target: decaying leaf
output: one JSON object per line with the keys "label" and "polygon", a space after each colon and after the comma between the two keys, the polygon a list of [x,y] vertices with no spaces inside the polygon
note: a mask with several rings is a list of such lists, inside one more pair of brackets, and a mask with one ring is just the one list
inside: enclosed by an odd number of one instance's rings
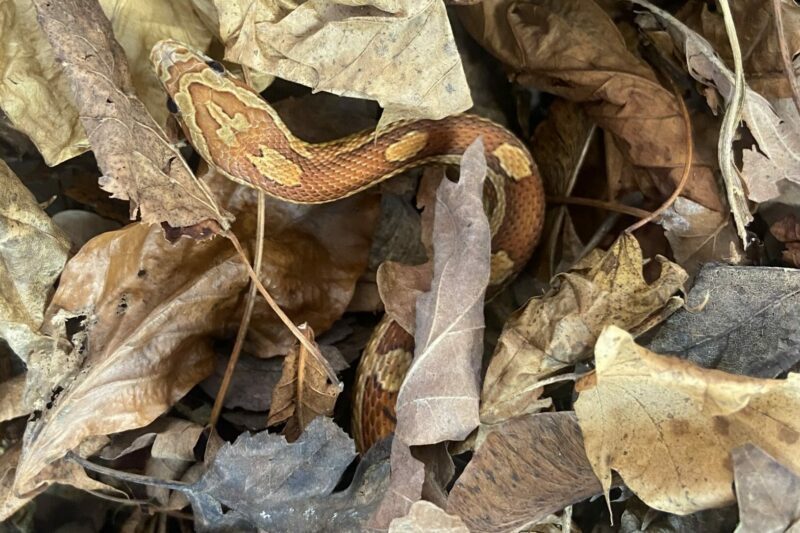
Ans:
{"label": "decaying leaf", "polygon": [[204,24],[194,9],[192,0],[171,0],[167,2],[156,0],[99,0],[100,5],[111,23],[115,37],[124,50],[129,64],[131,78],[138,97],[158,124],[164,128],[170,115],[165,104],[166,96],[149,59],[150,52],[154,44],[163,39],[174,39],[200,50],[206,50],[210,45],[213,35]]}
{"label": "decaying leaf", "polygon": [[323,91],[346,96],[377,100],[385,110],[381,120],[384,125],[402,118],[441,118],[468,109],[472,102],[444,4],[441,0],[415,0],[399,3],[376,0],[355,3],[341,0],[313,0],[298,5],[246,0],[226,1],[214,0],[219,16],[221,38],[226,44],[226,59]]}
{"label": "decaying leaf", "polygon": [[759,448],[751,444],[747,444],[732,451],[737,501],[740,509],[740,523],[736,533],[797,533],[800,529],[800,476],[783,465]]}
{"label": "decaying leaf", "polygon": [[709,508],[724,506],[734,501],[731,451],[744,444],[752,443],[765,450],[791,469],[800,470],[800,420],[796,415],[800,405],[800,374],[790,374],[786,380],[755,379],[697,367],[680,359],[661,356],[636,345],[631,335],[615,326],[608,326],[599,337],[595,349],[596,373],[578,382],[579,397],[574,407],[584,438],[587,455],[608,497],[612,469],[616,470],[633,492],[651,507],[676,514],[686,514]]}
{"label": "decaying leaf", "polygon": [[0,159],[0,336],[23,361],[28,361],[30,352],[55,346],[56,341],[40,332],[47,300],[54,284],[66,262],[70,245],[68,239],[40,207],[35,198],[5,163]]}
{"label": "decaying leaf", "polygon": [[[286,436],[288,442],[294,442],[300,435],[309,423],[317,417],[331,417],[336,400],[341,390],[340,382],[331,383],[329,376],[336,375],[326,360],[320,360],[303,346],[299,344],[284,357],[282,376],[273,391],[270,413],[267,424],[271,426],[286,422],[282,434]],[[314,336],[311,329],[306,326],[299,327],[312,343]]]}
{"label": "decaying leaf", "polygon": [[645,346],[650,350],[662,354],[677,355],[700,366],[753,377],[774,378],[792,368],[800,362],[800,332],[796,326],[800,321],[800,271],[792,269],[759,267],[741,267],[709,264],[700,271],[686,300],[686,307],[679,310],[668,319]]}
{"label": "decaying leaf", "polygon": [[21,416],[28,414],[29,410],[25,405],[23,401],[23,395],[25,388],[25,374],[21,374],[8,379],[0,383],[0,423]]}
{"label": "decaying leaf", "polygon": [[469,533],[469,529],[465,526],[462,520],[455,516],[450,515],[432,503],[425,501],[417,501],[411,507],[408,515],[404,517],[395,519],[391,522],[388,533]]}
{"label": "decaying leaf", "polygon": [[785,245],[785,249],[782,252],[783,261],[790,266],[800,267],[800,222],[794,214],[790,214],[770,225],[770,231],[777,240]]}
{"label": "decaying leaf", "polygon": [[[36,474],[45,466],[92,435],[103,435],[145,425],[154,419],[211,372],[213,365],[210,334],[219,331],[234,308],[247,279],[243,266],[233,247],[221,239],[198,244],[185,238],[175,245],[166,242],[157,226],[134,224],[120,231],[106,233],[92,240],[68,263],[46,315],[57,323],[63,322],[63,316],[84,316],[85,338],[74,339],[74,352],[83,369],[71,382],[65,381],[63,391],[39,420],[30,424],[26,430],[25,445],[17,472],[17,488],[23,492],[29,490]],[[51,353],[43,353],[37,357],[46,365]]]}
{"label": "decaying leaf", "polygon": [[15,127],[26,134],[38,148],[47,164],[55,165],[89,150],[89,142],[71,99],[69,83],[36,19],[36,12],[32,0],[5,1],[0,12],[0,64],[0,107]]}
{"label": "decaying leaf", "polygon": [[[353,441],[328,418],[319,417],[311,423],[296,442],[288,443],[283,437],[262,432],[254,435],[241,435],[234,444],[224,445],[203,477],[185,491],[193,505],[198,526],[211,528],[255,526],[268,531],[359,531],[385,490],[388,479],[387,448],[380,446],[373,447],[360,463],[352,482],[346,490],[332,493],[341,475],[356,455]],[[221,503],[232,509],[223,515]]]}
{"label": "decaying leaf", "polygon": [[606,253],[596,251],[588,256],[571,271],[556,276],[550,291],[543,296],[532,299],[507,322],[496,348],[485,378],[481,400],[481,422],[492,424],[539,409],[540,381],[558,371],[588,357],[597,337],[605,326],[613,324],[641,333],[665,318],[683,302],[673,295],[682,288],[687,275],[680,267],[660,256],[656,258],[662,268],[660,278],[648,284],[642,274],[642,252],[635,237],[623,234]]}
{"label": "decaying leaf", "polygon": [[[622,34],[604,10],[592,0],[543,0],[532,2],[501,0],[464,7],[459,12],[469,32],[511,70],[513,78],[520,83],[580,103],[591,120],[614,136],[616,145],[631,163],[649,170],[652,182],[645,190],[658,190],[664,198],[671,193],[679,181],[687,158],[684,121],[672,91],[660,84],[651,68],[628,50]],[[700,160],[697,151],[691,176],[682,194],[713,210],[723,210],[711,165],[715,162]]]}
{"label": "decaying leaf", "polygon": [[482,349],[484,295],[489,280],[491,235],[488,221],[482,205],[483,182],[486,175],[486,165],[482,141],[477,140],[465,152],[461,161],[461,175],[457,184],[443,179],[437,193],[437,206],[433,229],[434,273],[430,291],[420,296],[417,301],[414,361],[399,392],[397,403],[397,438],[410,445],[431,444],[447,440],[463,440],[478,424],[478,374]]}
{"label": "decaying leaf", "polygon": [[494,427],[456,482],[448,497],[447,511],[460,517],[471,531],[489,532],[516,531],[585,498],[601,493],[602,489],[585,454],[583,440],[574,413],[562,412],[527,415],[513,419]]}
{"label": "decaying leaf", "polygon": [[133,93],[132,84],[124,52],[114,37],[110,23],[95,0],[65,0],[57,2],[34,0],[40,23],[70,84],[70,89],[99,166],[105,175],[100,180],[101,186],[116,198],[130,200],[132,219],[139,212],[144,223],[166,223],[173,228],[188,228],[184,231],[195,237],[207,237],[219,230],[228,228],[231,217],[217,206],[208,188],[195,177],[179,153],[167,140],[163,132]]}
{"label": "decaying leaf", "polygon": [[390,261],[386,261],[379,266],[377,273],[377,285],[382,300],[386,308],[386,313],[394,320],[400,324],[403,329],[411,334],[415,333],[416,301],[419,296],[430,290],[433,273],[433,263],[429,261],[423,264],[410,266]]}
{"label": "decaying leaf", "polygon": [[[800,184],[800,119],[791,120],[789,114],[779,115],[766,99],[746,86],[742,118],[756,141],[758,148],[745,149],[741,175],[747,187],[746,196],[757,203],[776,198],[780,193],[779,186],[784,179]],[[690,74],[698,81],[715,88],[726,102],[730,102],[734,96],[735,75],[723,62],[708,42],[668,13],[643,0],[632,0],[637,4],[644,6],[666,27],[675,42],[685,54]],[[739,217],[737,224],[745,224],[752,219],[746,209],[734,206],[734,214]],[[732,146],[726,146],[724,156],[732,160]],[[726,141],[721,137],[720,142]]]}

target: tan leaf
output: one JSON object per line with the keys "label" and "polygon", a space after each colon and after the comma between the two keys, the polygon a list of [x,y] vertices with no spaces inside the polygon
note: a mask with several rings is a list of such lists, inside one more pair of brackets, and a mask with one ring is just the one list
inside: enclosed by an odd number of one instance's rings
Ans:
{"label": "tan leaf", "polygon": [[793,470],[800,471],[800,421],[796,415],[800,405],[800,374],[790,374],[786,380],[755,379],[697,367],[681,359],[662,356],[636,345],[631,335],[615,326],[608,326],[602,333],[595,348],[596,373],[578,382],[579,397],[574,407],[584,436],[587,454],[607,496],[611,481],[611,469],[616,470],[631,489],[649,506],[671,513],[686,514],[709,508],[724,506],[734,501],[731,451],[744,444],[753,442]]}
{"label": "tan leaf", "polygon": [[770,228],[770,233],[780,242],[785,244],[786,248],[782,252],[782,260],[788,265],[796,267],[800,266],[800,223],[794,214],[790,214],[772,224]]}
{"label": "tan leaf", "polygon": [[448,497],[447,511],[461,517],[471,531],[490,532],[515,531],[537,522],[569,505],[602,492],[602,488],[585,454],[583,440],[574,413],[560,412],[528,415],[510,420],[493,428],[456,482]]}
{"label": "tan leaf", "polygon": [[463,440],[478,424],[478,374],[482,349],[484,296],[490,273],[490,227],[482,204],[483,182],[487,172],[482,140],[476,140],[465,152],[461,161],[461,176],[457,184],[443,179],[437,193],[437,206],[433,229],[434,273],[430,291],[420,296],[417,301],[414,361],[398,394],[396,437],[411,445],[431,444],[447,440]]}
{"label": "tan leaf", "polygon": [[27,415],[30,411],[25,405],[23,401],[23,395],[25,387],[25,374],[20,374],[0,383],[0,423],[21,416]]}
{"label": "tan leaf", "polygon": [[469,533],[469,529],[464,525],[463,521],[456,516],[450,515],[432,503],[425,501],[417,501],[412,505],[408,514],[405,517],[393,519],[389,528],[389,533]]}
{"label": "tan leaf", "polygon": [[0,12],[0,32],[4,36],[0,41],[0,107],[15,127],[26,134],[38,148],[47,164],[53,166],[89,150],[89,143],[75,107],[72,102],[69,83],[36,19],[36,12],[32,0],[11,0],[4,2]]}
{"label": "tan leaf", "polygon": [[441,118],[468,109],[472,102],[444,4],[441,0],[413,0],[401,3],[378,0],[355,3],[343,0],[312,0],[298,5],[288,2],[280,4],[266,0],[246,0],[226,1],[214,0],[219,16],[221,37],[226,46],[226,59],[323,91],[345,96],[377,100],[385,110],[380,123],[387,124],[402,118]]}
{"label": "tan leaf", "polygon": [[71,92],[99,165],[105,175],[100,181],[101,186],[116,198],[130,200],[132,218],[140,211],[144,223],[166,223],[173,228],[194,227],[185,231],[196,237],[207,237],[220,228],[227,229],[231,216],[219,209],[208,189],[193,174],[177,150],[169,144],[163,132],[133,93],[128,64],[122,49],[113,36],[111,25],[95,0],[66,0],[57,2],[34,0],[42,27],[70,83]]}
{"label": "tan leaf", "polygon": [[800,529],[800,476],[788,469],[762,450],[750,443],[734,450],[732,454],[737,500],[740,511],[740,523],[736,533],[797,533]]}
{"label": "tan leaf", "polygon": [[70,245],[68,239],[40,207],[32,193],[28,190],[6,164],[0,159],[0,336],[21,359],[27,362],[31,352],[54,344],[54,340],[40,332],[46,304],[54,283],[65,264]]}
{"label": "tan leaf", "polygon": [[115,37],[124,50],[129,64],[131,78],[138,97],[158,124],[164,128],[170,115],[166,106],[166,95],[149,59],[150,52],[154,44],[163,39],[175,39],[194,48],[205,51],[210,45],[213,35],[203,23],[193,8],[193,0],[172,0],[168,2],[157,0],[99,0],[100,5],[111,23]]}
{"label": "tan leaf", "polygon": [[61,315],[85,316],[85,339],[73,339],[76,344],[74,351],[81,355],[82,370],[38,420],[26,428],[25,446],[17,472],[17,489],[22,492],[32,489],[31,483],[42,468],[93,435],[103,435],[146,425],[167,409],[193,386],[211,372],[213,365],[210,334],[219,331],[234,308],[247,279],[242,263],[232,246],[222,239],[201,243],[183,239],[173,246],[163,239],[159,226],[134,224],[120,231],[106,233],[92,240],[68,263],[47,314],[55,320]]}
{"label": "tan leaf", "polygon": [[420,265],[413,266],[400,264],[392,261],[386,261],[379,266],[377,273],[377,284],[380,295],[386,309],[386,313],[406,331],[413,335],[415,330],[416,302],[419,296],[430,290],[433,273],[433,264],[429,261]]}
{"label": "tan leaf", "polygon": [[[459,12],[468,30],[478,41],[511,70],[513,79],[524,85],[548,92],[579,103],[590,118],[616,138],[616,144],[630,162],[649,171],[653,183],[643,190],[659,190],[662,197],[669,195],[680,180],[686,158],[685,125],[672,91],[660,84],[651,68],[628,50],[623,36],[611,19],[593,0],[543,0],[535,2],[523,2],[516,0],[498,0],[460,8]],[[712,167],[716,161],[702,161],[696,151],[692,175],[683,194],[709,208],[721,212],[722,206]]]}
{"label": "tan leaf", "polygon": [[615,324],[641,333],[665,318],[683,301],[671,296],[681,289],[687,274],[677,265],[660,256],[656,258],[662,268],[660,278],[648,284],[642,274],[642,253],[636,238],[623,234],[606,253],[596,252],[588,256],[571,271],[557,276],[548,294],[533,299],[507,322],[496,348],[485,378],[481,400],[481,421],[490,425],[540,408],[536,401],[540,394],[540,381],[558,371],[589,357],[597,337],[606,325]]}
{"label": "tan leaf", "polygon": [[[273,391],[270,412],[267,424],[272,426],[285,422],[282,434],[286,436],[288,442],[294,442],[309,424],[318,416],[332,417],[334,405],[341,390],[340,382],[331,383],[328,377],[335,374],[327,361],[320,360],[303,346],[298,344],[284,358],[282,376]],[[314,336],[313,332],[308,326],[299,326],[309,340],[313,342]]]}

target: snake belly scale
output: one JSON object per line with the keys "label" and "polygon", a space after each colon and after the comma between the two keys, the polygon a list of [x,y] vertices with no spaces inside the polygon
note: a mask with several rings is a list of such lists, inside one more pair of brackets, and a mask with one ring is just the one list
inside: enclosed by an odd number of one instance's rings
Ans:
{"label": "snake belly scale", "polygon": [[[326,143],[309,143],[294,136],[275,111],[258,93],[205,55],[178,42],[169,40],[157,43],[150,54],[156,72],[170,99],[169,104],[190,143],[208,164],[232,180],[260,190],[273,197],[296,203],[325,203],[348,197],[409,169],[432,163],[457,164],[465,149],[479,136],[483,138],[487,159],[488,177],[483,196],[493,235],[491,286],[499,287],[510,280],[527,262],[540,236],[544,215],[544,191],[536,166],[526,146],[502,126],[468,113],[439,120],[400,121],[377,133],[368,130]],[[394,430],[394,405],[402,380],[412,361],[413,338],[396,323],[384,317],[374,332],[359,365],[353,398],[353,434],[360,452]]]}

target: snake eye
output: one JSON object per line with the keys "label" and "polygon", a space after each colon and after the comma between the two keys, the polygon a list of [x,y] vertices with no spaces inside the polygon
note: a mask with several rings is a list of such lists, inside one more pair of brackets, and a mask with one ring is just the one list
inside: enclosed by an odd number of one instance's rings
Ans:
{"label": "snake eye", "polygon": [[210,68],[216,72],[221,74],[225,72],[225,69],[223,65],[216,61],[212,60],[207,62],[207,64]]}
{"label": "snake eye", "polygon": [[169,96],[167,96],[166,105],[169,112],[173,114],[177,114],[179,113],[179,109],[177,105],[173,99]]}

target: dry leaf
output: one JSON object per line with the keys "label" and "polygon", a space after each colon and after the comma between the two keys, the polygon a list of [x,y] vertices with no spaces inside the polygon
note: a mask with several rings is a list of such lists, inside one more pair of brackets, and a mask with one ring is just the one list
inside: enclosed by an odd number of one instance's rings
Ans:
{"label": "dry leaf", "polygon": [[[783,67],[771,1],[755,0],[738,0],[729,4],[740,45],[745,76],[750,86],[756,91],[768,98],[789,98],[791,94]],[[678,12],[677,17],[685,22],[691,28],[705,37],[728,65],[733,65],[730,41],[724,26],[721,10],[717,9],[712,12],[708,3],[698,0],[692,0]],[[781,0],[784,32],[790,57],[795,57],[800,51],[800,11],[792,0]]]}
{"label": "dry leaf", "polygon": [[732,489],[733,469],[730,454],[735,448],[748,442],[758,445],[790,468],[800,471],[800,421],[796,415],[800,405],[800,374],[790,374],[786,380],[755,379],[697,367],[680,359],[661,356],[636,345],[631,335],[615,326],[608,326],[598,339],[595,349],[596,373],[579,381],[576,387],[580,394],[574,407],[584,436],[587,455],[608,497],[612,469],[616,470],[633,492],[651,507],[676,514],[686,514],[709,508],[724,506],[735,501]]}
{"label": "dry leaf", "polygon": [[66,262],[69,249],[69,240],[40,207],[32,193],[28,190],[6,164],[0,159],[0,336],[23,361],[27,362],[32,351],[54,347],[56,341],[40,332],[46,304],[54,284]]}
{"label": "dry leaf", "polygon": [[790,214],[772,224],[770,228],[770,232],[779,242],[784,243],[786,248],[782,252],[782,259],[787,265],[795,267],[800,267],[800,223],[794,214]]}
{"label": "dry leaf", "polygon": [[465,151],[460,164],[461,174],[458,183],[442,180],[437,193],[437,206],[433,229],[434,273],[430,291],[420,296],[417,301],[415,344],[415,357],[398,395],[396,436],[406,444],[415,445],[431,444],[447,440],[463,440],[478,424],[478,374],[482,349],[484,295],[489,280],[491,235],[488,221],[482,204],[483,182],[487,172],[482,140],[477,140]]}
{"label": "dry leaf", "polygon": [[[267,424],[271,426],[286,422],[282,434],[286,436],[287,442],[294,442],[300,435],[309,423],[319,416],[332,417],[335,403],[341,389],[340,382],[330,383],[329,376],[336,374],[326,360],[320,360],[303,346],[298,344],[284,358],[282,376],[273,391],[270,413]],[[306,338],[313,342],[314,336],[312,330],[306,326],[299,326]]]}
{"label": "dry leaf", "polygon": [[0,384],[0,423],[27,414],[31,411],[25,405],[23,401],[23,395],[25,388],[25,374],[21,374],[8,379]]}
{"label": "dry leaf", "polygon": [[759,448],[751,444],[747,444],[732,451],[737,501],[740,509],[740,523],[736,533],[797,533],[800,529],[800,477]]}
{"label": "dry leaf", "polygon": [[[776,198],[780,193],[779,185],[784,179],[800,184],[800,117],[792,119],[790,114],[778,114],[766,99],[746,86],[742,118],[759,146],[744,150],[741,175],[747,186],[746,196],[757,203]],[[637,4],[644,6],[654,14],[664,25],[685,54],[690,74],[701,83],[715,88],[726,102],[730,102],[733,97],[735,81],[734,73],[728,69],[707,41],[666,12],[643,0],[632,0]],[[740,213],[741,224],[745,225],[752,219],[748,212]],[[732,146],[724,146],[726,157],[733,159]]]}
{"label": "dry leaf", "polygon": [[379,266],[377,273],[377,284],[381,299],[385,306],[387,315],[393,320],[399,323],[404,330],[413,335],[415,331],[416,311],[416,301],[419,296],[430,290],[433,273],[433,263],[429,261],[423,264],[410,266],[390,261],[386,261]]}
{"label": "dry leaf", "polygon": [[425,501],[417,501],[412,505],[408,514],[405,517],[393,519],[389,528],[389,533],[468,533],[470,532],[459,517],[450,515],[432,503]]}
{"label": "dry leaf", "polygon": [[602,487],[593,472],[585,453],[583,441],[574,413],[560,412],[529,415],[513,419],[494,427],[456,482],[448,498],[447,511],[461,517],[472,532],[518,531],[569,505],[602,492]]}
{"label": "dry leaf", "polygon": [[111,23],[115,37],[124,50],[127,57],[132,81],[138,97],[158,124],[164,128],[170,115],[166,106],[166,95],[149,59],[150,51],[155,43],[164,39],[174,39],[203,52],[208,48],[213,37],[193,8],[193,0],[171,0],[167,2],[159,0],[99,0],[100,5]]}
{"label": "dry leaf", "polygon": [[47,164],[53,166],[89,150],[89,142],[71,98],[69,83],[36,19],[36,12],[32,0],[11,0],[4,2],[0,12],[0,32],[3,37],[0,41],[0,107],[15,127],[26,134],[35,144]]}
{"label": "dry leaf", "polygon": [[[224,406],[229,409],[239,408],[255,412],[264,412],[269,410],[272,400],[272,393],[281,376],[283,363],[281,358],[277,357],[266,359],[257,358],[243,353],[238,360],[225,398]],[[228,362],[228,357],[217,357],[214,373],[199,385],[209,397],[216,398],[220,388]]]}
{"label": "dry leaf", "polygon": [[116,198],[130,200],[132,219],[140,211],[144,223],[166,223],[173,228],[186,228],[185,233],[197,237],[207,237],[220,229],[227,229],[231,216],[218,208],[208,188],[195,177],[177,150],[169,144],[163,132],[133,93],[127,61],[121,47],[114,38],[111,25],[95,0],[34,0],[41,25],[70,83],[71,92],[100,168],[105,174],[100,181],[101,186]]}
{"label": "dry leaf", "polygon": [[[200,244],[184,239],[173,246],[163,239],[159,227],[135,224],[120,231],[106,233],[92,240],[68,263],[47,314],[55,324],[63,323],[64,316],[85,316],[85,336],[74,338],[74,353],[83,368],[73,381],[63,383],[64,389],[49,409],[26,429],[25,446],[17,473],[17,489],[23,492],[32,489],[31,483],[42,468],[91,436],[108,434],[148,424],[211,372],[213,365],[210,335],[220,329],[232,312],[247,279],[240,259],[231,245],[220,239]],[[43,360],[53,355],[45,353],[38,357]]]}
{"label": "dry leaf", "polygon": [[661,276],[649,285],[642,275],[642,252],[635,237],[623,234],[607,252],[590,254],[571,271],[557,276],[550,291],[543,296],[532,299],[506,323],[486,375],[482,391],[481,422],[491,424],[530,412],[541,407],[536,401],[540,394],[539,380],[588,357],[599,334],[606,325],[615,324],[641,333],[670,314],[683,300],[671,296],[682,288],[687,275],[680,267],[659,256],[655,258],[661,266]]}
{"label": "dry leaf", "polygon": [[[539,1],[501,0],[460,8],[459,13],[468,30],[478,41],[511,70],[513,78],[520,83],[582,104],[589,118],[616,137],[616,144],[634,165],[648,169],[653,183],[647,189],[660,191],[662,197],[668,196],[680,180],[686,160],[685,124],[672,91],[662,86],[648,65],[628,51],[622,34],[606,13],[592,0],[543,0]],[[719,212],[722,208],[712,166],[717,163],[695,158],[691,177],[682,194]]]}
{"label": "dry leaf", "polygon": [[265,0],[237,0],[233,2],[214,0],[219,16],[221,37],[226,46],[226,59],[311,87],[316,91],[325,91],[344,96],[377,100],[384,109],[381,123],[386,124],[404,118],[441,118],[468,109],[472,103],[445,7],[441,0],[413,0],[401,3],[378,0],[354,2],[343,0],[312,0],[295,6],[290,3],[278,4]]}
{"label": "dry leaf", "polygon": [[650,351],[680,356],[700,366],[753,377],[774,378],[800,364],[800,330],[796,327],[800,322],[800,270],[760,267],[739,267],[709,264],[701,270],[686,300],[686,307],[677,311],[659,329],[646,346]]}

